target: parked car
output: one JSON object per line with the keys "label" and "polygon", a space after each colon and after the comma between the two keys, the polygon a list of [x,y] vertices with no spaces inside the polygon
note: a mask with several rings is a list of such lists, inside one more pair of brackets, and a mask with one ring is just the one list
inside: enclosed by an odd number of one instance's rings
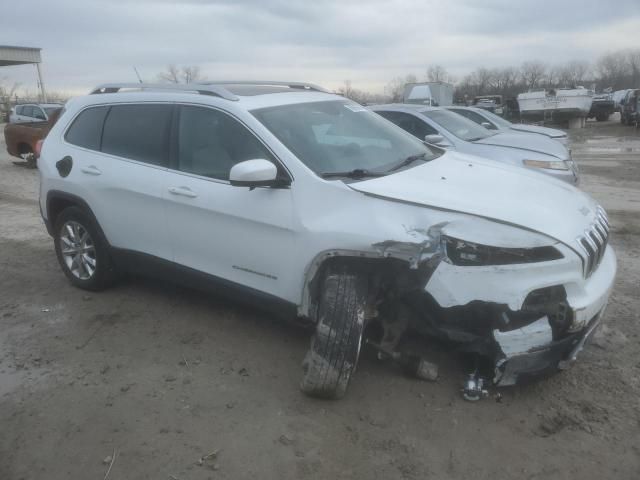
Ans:
{"label": "parked car", "polygon": [[62,109],[58,109],[52,113],[48,121],[21,124],[11,123],[6,124],[4,128],[4,135],[7,152],[11,155],[27,161],[29,165],[35,167],[36,156],[38,149],[38,142],[44,139],[47,134],[55,123]]}
{"label": "parked car", "polygon": [[615,113],[615,103],[613,99],[611,94],[604,93],[602,94],[594,95],[590,110],[586,118],[594,118],[599,122],[608,120],[611,114]]}
{"label": "parked car", "polygon": [[640,97],[640,89],[630,89],[621,102],[621,124],[632,125],[640,120],[640,113],[638,105],[638,101]]}
{"label": "parked car", "polygon": [[629,89],[622,89],[624,90],[620,90],[613,92],[612,97],[614,101],[614,105],[615,111],[620,112],[621,112],[621,103],[624,99]]}
{"label": "parked car", "polygon": [[52,114],[61,110],[63,106],[61,104],[51,103],[45,103],[41,104],[24,104],[13,107],[9,116],[9,123],[31,123],[48,121]]}
{"label": "parked car", "polygon": [[492,131],[458,114],[443,108],[397,104],[373,106],[369,108],[420,139],[443,148],[456,150],[460,152],[479,156],[540,172],[574,185],[578,184],[579,178],[577,167],[571,158],[569,151],[560,143],[540,135],[536,136],[515,132]]}
{"label": "parked car", "polygon": [[501,95],[487,95],[483,96],[478,96],[474,97],[473,106],[489,111],[498,115],[503,115],[504,111],[503,99]]}
{"label": "parked car", "polygon": [[356,367],[363,335],[369,335],[383,351],[394,352],[405,332],[415,331],[453,340],[492,360],[491,374],[495,385],[509,385],[565,367],[577,354],[601,320],[616,273],[616,257],[608,242],[609,225],[604,210],[584,192],[526,169],[427,145],[362,106],[310,84],[267,82],[176,85],[117,84],[98,87],[90,95],[72,99],[45,140],[40,158],[40,209],[62,270],[73,286],[100,291],[115,282],[122,271],[149,273],[237,299],[316,326],[305,361],[301,389],[308,394],[333,398],[343,396]]}
{"label": "parked car", "polygon": [[566,146],[568,145],[568,137],[566,132],[558,129],[518,123],[513,123],[489,111],[473,107],[462,107],[456,106],[454,107],[448,107],[448,110],[457,113],[482,126],[488,129],[503,132],[515,132],[538,135],[542,135],[557,141]]}

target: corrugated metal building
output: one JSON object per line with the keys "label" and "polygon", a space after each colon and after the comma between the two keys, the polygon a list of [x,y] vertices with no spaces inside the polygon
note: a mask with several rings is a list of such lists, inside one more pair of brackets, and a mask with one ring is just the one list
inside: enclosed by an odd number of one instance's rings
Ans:
{"label": "corrugated metal building", "polygon": [[14,46],[0,45],[0,67],[4,66],[8,66],[28,64],[35,64],[37,70],[39,86],[42,97],[42,101],[46,102],[47,101],[45,88],[40,67],[41,59],[41,49],[37,48]]}

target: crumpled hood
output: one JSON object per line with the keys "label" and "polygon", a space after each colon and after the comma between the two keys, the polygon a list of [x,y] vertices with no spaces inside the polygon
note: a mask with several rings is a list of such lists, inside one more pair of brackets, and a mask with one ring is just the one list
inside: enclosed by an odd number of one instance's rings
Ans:
{"label": "crumpled hood", "polygon": [[[558,142],[549,138],[542,136],[525,135],[515,132],[505,132],[493,135],[484,139],[473,142],[473,143],[506,147],[534,152],[553,156],[560,159],[565,160],[570,157],[566,148]],[[523,151],[523,158],[525,158]]]}
{"label": "crumpled hood", "polygon": [[383,198],[470,214],[536,231],[560,241],[575,249],[575,240],[591,225],[595,218],[597,204],[591,197],[574,187],[543,174],[519,167],[449,151],[440,157],[424,164],[386,176],[348,184],[352,189]]}
{"label": "crumpled hood", "polygon": [[551,128],[532,125],[520,124],[514,124],[510,126],[510,130],[522,131],[526,132],[535,133],[547,136],[551,138],[560,138],[568,136],[564,131],[556,129]]}

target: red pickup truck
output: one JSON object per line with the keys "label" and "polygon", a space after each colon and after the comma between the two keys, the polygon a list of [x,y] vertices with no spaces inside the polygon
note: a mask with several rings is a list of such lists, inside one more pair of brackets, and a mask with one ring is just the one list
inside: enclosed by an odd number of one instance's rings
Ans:
{"label": "red pickup truck", "polygon": [[59,117],[60,111],[51,114],[49,121],[15,124],[7,124],[4,129],[4,134],[7,151],[10,155],[20,158],[26,161],[28,166],[35,168],[38,151],[38,142],[44,139]]}

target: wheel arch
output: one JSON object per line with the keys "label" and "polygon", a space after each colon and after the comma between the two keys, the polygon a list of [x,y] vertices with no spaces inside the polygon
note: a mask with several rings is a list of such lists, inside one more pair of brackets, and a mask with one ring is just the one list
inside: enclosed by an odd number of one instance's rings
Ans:
{"label": "wheel arch", "polygon": [[47,193],[46,207],[47,219],[46,223],[49,234],[53,236],[54,232],[54,228],[57,218],[61,212],[70,207],[77,207],[83,210],[90,218],[98,230],[100,235],[109,243],[108,239],[101,227],[93,211],[86,201],[79,196],[65,192],[56,190],[52,190]]}
{"label": "wheel arch", "polygon": [[377,251],[363,251],[334,249],[319,253],[310,263],[305,272],[303,283],[302,297],[298,309],[298,316],[315,321],[316,308],[322,276],[329,266],[342,265],[367,276],[370,280],[384,278],[391,281],[396,287],[403,288],[424,288],[432,274],[443,257],[437,253],[416,265],[412,265],[413,258],[404,258],[382,255]]}

